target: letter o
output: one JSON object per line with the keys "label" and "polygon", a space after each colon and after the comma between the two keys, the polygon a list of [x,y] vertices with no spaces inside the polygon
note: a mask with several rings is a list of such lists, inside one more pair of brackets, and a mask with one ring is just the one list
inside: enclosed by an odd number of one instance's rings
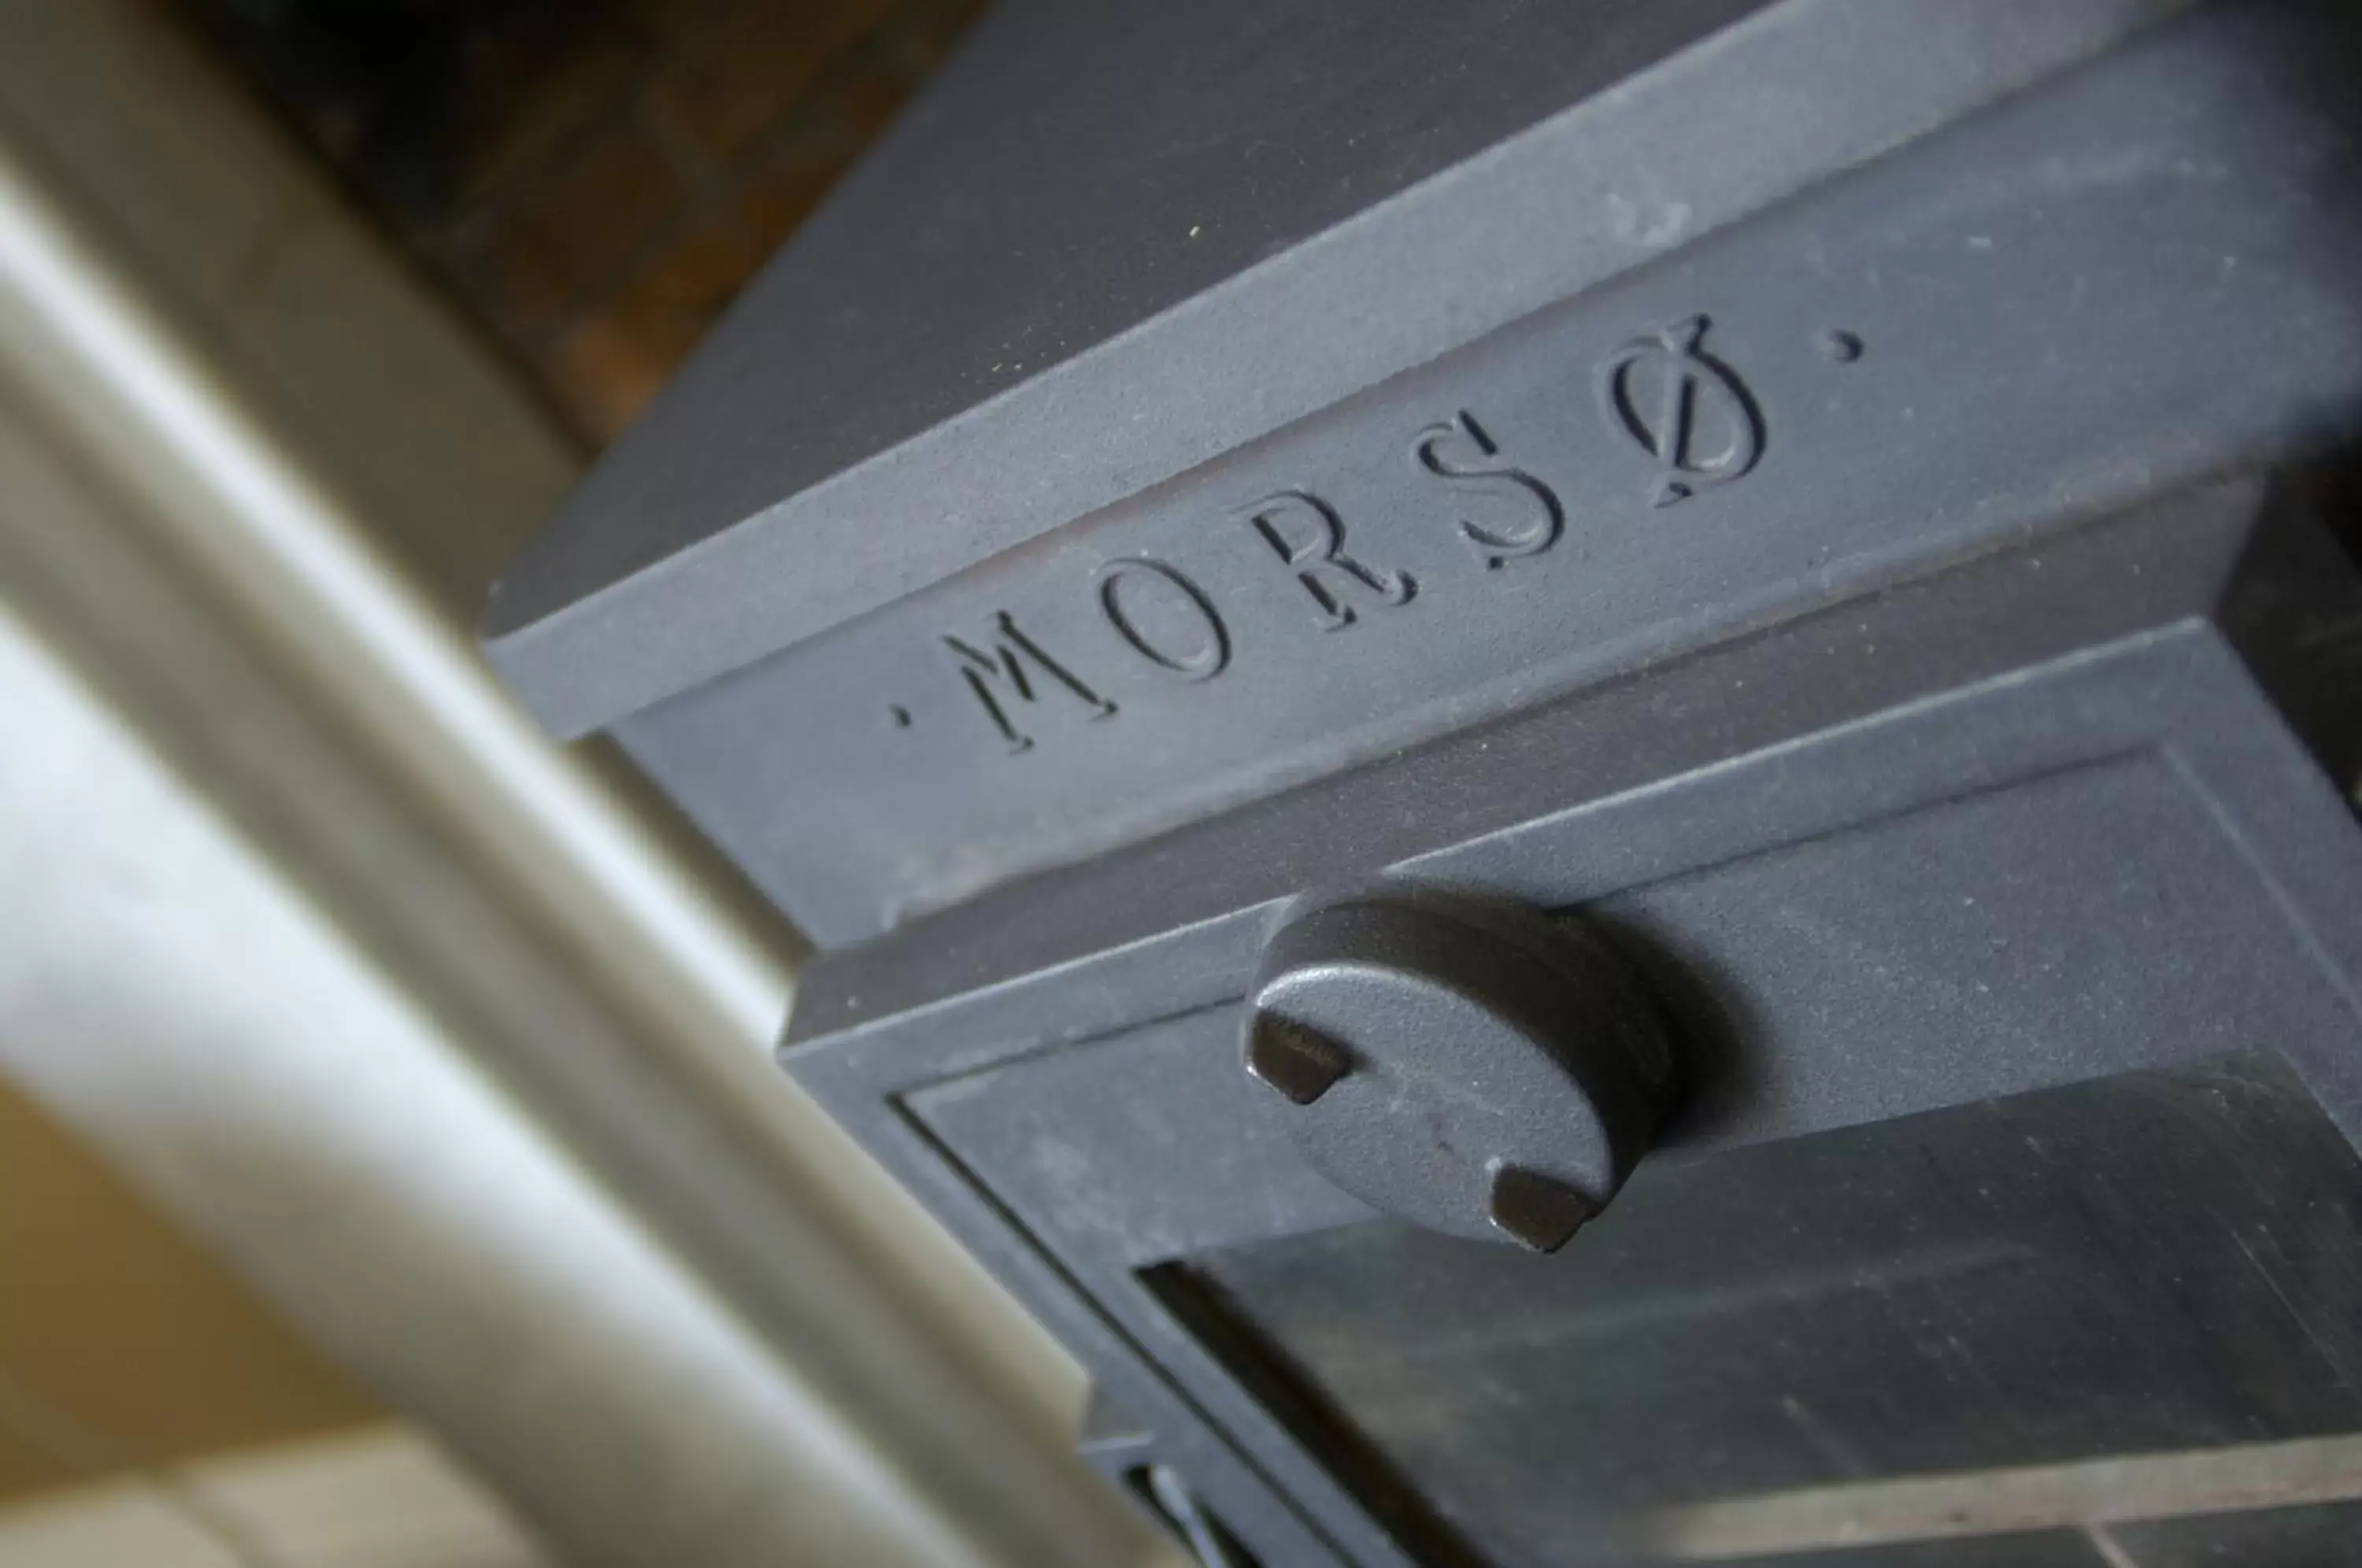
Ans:
{"label": "letter o", "polygon": [[[1149,558],[1133,558],[1112,561],[1100,569],[1098,596],[1105,617],[1128,645],[1149,661],[1197,682],[1211,679],[1226,669],[1231,657],[1231,643],[1225,625],[1206,593],[1176,569]],[[1175,650],[1171,626],[1143,627],[1142,594],[1150,594],[1194,617],[1202,630],[1189,646]],[[1149,587],[1162,582],[1162,590]]]}

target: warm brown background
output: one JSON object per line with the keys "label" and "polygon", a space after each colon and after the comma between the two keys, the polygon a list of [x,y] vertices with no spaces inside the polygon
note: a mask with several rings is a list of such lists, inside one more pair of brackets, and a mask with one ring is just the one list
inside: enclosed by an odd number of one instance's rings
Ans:
{"label": "warm brown background", "polygon": [[588,446],[600,445],[630,420],[755,270],[811,209],[981,8],[982,0],[180,0],[190,20],[244,72],[450,298],[509,352]]}
{"label": "warm brown background", "polygon": [[133,1194],[91,1152],[29,1103],[0,1084],[0,1500],[65,1485],[357,1426],[382,1416],[379,1408],[264,1310],[215,1263]]}

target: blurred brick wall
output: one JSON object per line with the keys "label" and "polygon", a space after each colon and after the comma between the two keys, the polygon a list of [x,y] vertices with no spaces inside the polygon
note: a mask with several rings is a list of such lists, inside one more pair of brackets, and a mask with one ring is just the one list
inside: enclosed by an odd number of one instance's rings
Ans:
{"label": "blurred brick wall", "polygon": [[456,302],[509,352],[569,425],[592,446],[607,440],[633,417],[746,280],[800,221],[951,46],[984,0],[180,0],[181,10],[230,59]]}

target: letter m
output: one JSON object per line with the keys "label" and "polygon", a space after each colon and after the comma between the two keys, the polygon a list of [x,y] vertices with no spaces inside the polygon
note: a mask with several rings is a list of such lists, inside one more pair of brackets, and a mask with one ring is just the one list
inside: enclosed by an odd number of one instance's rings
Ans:
{"label": "letter m", "polygon": [[1115,714],[1117,705],[1100,697],[1086,682],[1057,661],[1018,627],[1005,610],[995,618],[995,636],[982,649],[960,638],[947,635],[943,638],[971,692],[1012,753],[1029,751],[1034,743],[1012,719],[1013,702],[1034,703],[1039,691],[1053,686],[1062,689],[1088,708],[1093,722]]}

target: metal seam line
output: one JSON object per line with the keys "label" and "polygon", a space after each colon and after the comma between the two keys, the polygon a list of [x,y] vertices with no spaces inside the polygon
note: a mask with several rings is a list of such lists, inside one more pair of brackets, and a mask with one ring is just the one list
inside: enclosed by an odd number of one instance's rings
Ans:
{"label": "metal seam line", "polygon": [[2204,1450],[2110,1457],[2075,1463],[1891,1479],[1701,1503],[1662,1511],[1642,1521],[1639,1534],[1647,1546],[1678,1561],[1724,1561],[1804,1551],[1921,1542],[2060,1529],[2103,1531],[2109,1526],[2362,1499],[2362,1436],[2342,1435]]}

